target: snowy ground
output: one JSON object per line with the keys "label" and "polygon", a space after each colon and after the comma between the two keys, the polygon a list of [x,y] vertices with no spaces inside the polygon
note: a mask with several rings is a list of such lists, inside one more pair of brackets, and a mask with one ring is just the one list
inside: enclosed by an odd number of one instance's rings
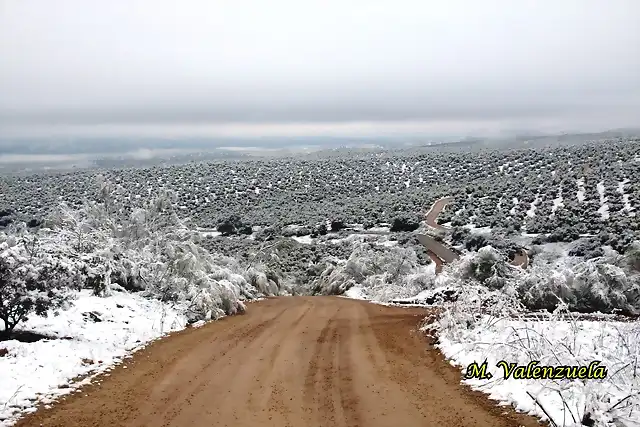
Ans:
{"label": "snowy ground", "polygon": [[[519,410],[547,419],[547,413],[558,426],[580,426],[586,412],[590,412],[596,426],[640,426],[640,386],[638,360],[640,353],[640,324],[636,322],[617,322],[613,321],[497,319],[486,316],[476,324],[468,328],[446,324],[451,319],[443,318],[444,327],[439,333],[439,347],[446,357],[465,371],[470,363],[487,361],[487,371],[493,374],[493,379],[475,379],[465,380],[472,388],[486,392],[494,399],[506,404],[512,404]],[[608,369],[606,379],[564,380],[504,379],[504,370],[496,365],[501,360],[519,365],[526,365],[535,359],[542,366],[587,366],[595,360]]]}
{"label": "snowy ground", "polygon": [[[522,316],[518,318],[502,318],[487,316],[473,319],[468,310],[456,311],[456,303],[452,303],[437,324],[438,347],[452,364],[459,366],[464,374],[471,363],[487,361],[487,371],[494,376],[490,379],[463,380],[473,388],[484,392],[501,404],[512,405],[519,410],[546,420],[551,417],[557,426],[578,427],[588,412],[595,423],[593,427],[640,427],[640,321],[620,322],[608,315],[595,316],[598,320],[587,320],[571,313]],[[587,366],[596,360],[608,370],[605,379],[564,380],[544,379],[504,379],[503,369],[495,365],[501,360],[525,366],[533,361],[538,361],[540,366]],[[436,280],[434,289],[425,290],[410,298],[394,298],[389,301],[412,305],[431,299],[436,295],[444,295],[449,288],[439,287],[440,281]],[[380,303],[381,299],[370,289],[354,286],[345,293],[345,297]],[[562,246],[557,244],[558,257],[562,254]]]}
{"label": "snowy ground", "polygon": [[[108,370],[128,355],[166,333],[183,329],[186,325],[186,319],[176,310],[155,300],[146,299],[134,294],[115,292],[113,296],[103,298],[94,296],[88,291],[81,291],[68,309],[45,318],[34,316],[19,328],[61,338],[43,340],[32,343],[25,343],[14,340],[0,342],[0,349],[5,349],[9,352],[0,358],[0,427],[12,425],[19,413],[34,411],[38,403],[48,404],[57,397],[71,392],[80,385],[90,382],[94,375]],[[70,380],[83,375],[84,380],[69,386]]]}

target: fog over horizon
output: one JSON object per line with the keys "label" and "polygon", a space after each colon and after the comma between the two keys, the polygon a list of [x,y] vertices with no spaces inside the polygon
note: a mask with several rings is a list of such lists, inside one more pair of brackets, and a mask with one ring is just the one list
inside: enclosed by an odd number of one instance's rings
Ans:
{"label": "fog over horizon", "polygon": [[73,0],[38,2],[31,0],[0,0],[0,138],[23,136],[198,136],[451,134],[498,133],[510,129],[548,131],[593,131],[640,126],[640,33],[637,27],[640,5],[636,0],[487,1],[368,0],[336,1],[253,0],[185,1],[146,0],[105,2]]}

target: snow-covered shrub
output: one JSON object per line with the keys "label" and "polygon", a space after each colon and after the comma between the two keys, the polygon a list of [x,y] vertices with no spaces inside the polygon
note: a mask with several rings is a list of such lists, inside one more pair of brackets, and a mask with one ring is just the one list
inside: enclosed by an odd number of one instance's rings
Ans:
{"label": "snow-covered shrub", "polygon": [[[280,292],[278,283],[267,277],[258,264],[251,267],[241,266],[238,260],[216,253],[212,253],[200,246],[201,238],[178,214],[175,192],[161,192],[159,196],[133,206],[126,200],[116,198],[116,189],[109,181],[101,180],[97,200],[87,202],[76,210],[62,203],[47,221],[48,231],[40,231],[39,250],[51,260],[60,260],[69,270],[69,279],[75,286],[91,289],[97,295],[109,295],[114,288],[142,292],[145,296],[184,307],[190,320],[209,319],[245,311],[240,299],[250,299],[262,295],[274,295]],[[22,240],[31,237],[28,231],[22,231]],[[54,274],[46,269],[40,269],[41,274]]]}
{"label": "snow-covered shrub", "polygon": [[619,264],[623,264],[618,255],[605,251],[604,257],[586,260],[574,257],[560,258],[550,262],[542,262],[538,259],[526,272],[518,284],[518,292],[523,303],[530,309],[538,309],[553,310],[565,303],[571,311],[610,313],[616,311],[621,311],[625,313],[633,313],[640,309],[640,276],[622,268]]}
{"label": "snow-covered shrub", "polygon": [[225,219],[218,224],[217,229],[220,232],[225,236],[240,234],[251,234],[253,228],[249,225],[244,223],[238,215],[233,215]]}
{"label": "snow-covered shrub", "polygon": [[572,243],[568,254],[571,256],[576,256],[583,257],[586,259],[591,259],[600,257],[604,255],[602,244],[599,239],[595,238],[582,238]]}
{"label": "snow-covered shrub", "polygon": [[469,293],[470,289],[496,291],[495,295],[501,296],[506,294],[517,298],[519,304],[529,310],[545,310],[552,311],[565,304],[570,311],[589,313],[595,312],[637,314],[640,310],[640,275],[628,266],[633,263],[631,254],[624,257],[609,248],[603,248],[603,257],[586,260],[578,257],[562,256],[552,246],[550,253],[542,252],[536,257],[536,261],[525,270],[509,265],[504,254],[487,245],[475,253],[468,253],[455,262],[445,266],[443,274],[439,276],[433,286],[459,288],[462,292]]}
{"label": "snow-covered shrub", "polygon": [[633,271],[640,272],[640,241],[637,240],[632,243],[627,251],[626,251],[625,255],[628,267],[632,269]]}
{"label": "snow-covered shrub", "polygon": [[469,251],[477,251],[481,248],[485,246],[489,243],[488,237],[483,234],[469,234],[464,240],[464,244],[465,248]]}
{"label": "snow-covered shrub", "polygon": [[[637,414],[640,409],[640,373],[637,362],[640,358],[640,325],[636,322],[589,321],[576,319],[566,304],[559,303],[555,311],[532,318],[510,286],[500,291],[462,281],[454,271],[447,269],[438,277],[438,282],[451,289],[459,289],[458,298],[453,302],[442,302],[442,315],[438,318],[428,318],[423,329],[437,334],[439,347],[447,357],[464,368],[474,362],[487,362],[487,370],[494,378],[466,380],[473,388],[490,393],[492,397],[512,404],[520,410],[537,414],[542,418],[552,418],[555,425],[575,426],[588,425],[603,426],[637,426]],[[523,367],[535,360],[541,366],[589,366],[595,359],[608,370],[606,378],[582,380],[560,379],[505,379],[503,370],[497,364],[503,360]]]}
{"label": "snow-covered shrub", "polygon": [[486,246],[479,249],[468,262],[466,266],[466,272],[468,277],[476,280],[482,284],[494,289],[501,289],[505,284],[507,279],[511,277],[511,272],[512,268],[507,262],[506,256],[491,246]]}
{"label": "snow-covered shrub", "polygon": [[456,246],[464,243],[467,238],[469,237],[471,233],[469,229],[461,226],[454,226],[451,231],[451,240],[452,244]]}
{"label": "snow-covered shrub", "polygon": [[413,249],[399,246],[387,247],[365,242],[355,242],[353,251],[347,260],[340,260],[330,263],[314,283],[313,293],[320,294],[342,294],[354,286],[361,288],[363,294],[372,299],[380,301],[388,301],[392,299],[412,296],[433,284],[434,269],[422,265]]}
{"label": "snow-covered shrub", "polygon": [[23,239],[21,244],[14,239],[0,243],[0,319],[2,323],[0,331],[0,339],[8,337],[18,324],[26,320],[30,314],[43,315],[49,310],[59,308],[69,297],[69,289],[73,286],[77,275],[69,265],[62,259],[49,254],[38,251],[29,251]]}
{"label": "snow-covered shrub", "polygon": [[411,217],[407,215],[401,215],[393,218],[391,222],[390,231],[394,232],[405,231],[409,232],[414,231],[419,228],[420,224],[419,218],[415,215]]}
{"label": "snow-covered shrub", "polygon": [[[640,324],[636,322],[612,322],[604,314],[602,321],[579,320],[572,311],[610,311],[615,308],[638,307],[638,276],[625,268],[628,259],[622,259],[608,248],[602,258],[587,260],[575,257],[540,259],[528,270],[514,269],[502,288],[496,289],[469,275],[479,258],[493,266],[500,261],[493,255],[467,254],[455,263],[447,265],[435,281],[435,288],[455,291],[457,296],[453,301],[441,300],[441,316],[426,319],[424,329],[437,334],[438,346],[448,358],[464,368],[472,363],[487,361],[487,370],[494,378],[466,380],[472,387],[490,393],[493,398],[512,403],[520,410],[535,413],[543,418],[551,417],[556,425],[637,426],[637,415],[640,410],[640,372],[637,367],[640,356]],[[537,360],[539,366],[587,366],[596,360],[609,371],[606,378],[598,380],[540,379],[504,379],[502,369],[496,366],[501,359],[521,366]],[[551,310],[543,314],[533,314],[530,310],[539,308]]]}

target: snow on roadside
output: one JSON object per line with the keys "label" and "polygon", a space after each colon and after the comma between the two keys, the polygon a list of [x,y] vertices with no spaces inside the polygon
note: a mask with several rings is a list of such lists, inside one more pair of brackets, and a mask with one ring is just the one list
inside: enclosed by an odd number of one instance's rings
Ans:
{"label": "snow on roadside", "polygon": [[[0,342],[0,347],[9,351],[0,360],[0,427],[12,426],[20,412],[33,412],[38,404],[50,404],[56,397],[73,392],[78,386],[91,382],[93,375],[107,371],[133,352],[167,333],[183,329],[186,325],[186,319],[178,310],[156,300],[146,299],[136,294],[117,292],[108,297],[96,297],[89,291],[80,291],[68,308],[46,317],[33,316],[18,329],[59,337],[59,339],[45,339],[31,343],[25,343],[14,340]],[[76,384],[69,384],[72,379],[90,375]]]}
{"label": "snow on roadside", "polygon": [[[491,379],[469,379],[463,381],[473,388],[489,394],[491,398],[506,404],[511,404],[521,411],[547,419],[542,407],[558,426],[582,426],[581,421],[591,407],[590,416],[595,422],[595,426],[621,426],[628,427],[640,425],[640,386],[638,360],[640,356],[640,324],[636,322],[569,320],[559,320],[550,315],[549,320],[511,319],[484,316],[474,325],[467,327],[456,324],[452,318],[442,318],[438,347],[453,364],[461,366],[463,374],[471,363],[487,361],[487,371],[493,375]],[[539,362],[539,366],[588,366],[595,360],[608,369],[606,379],[562,380],[540,379],[504,379],[504,368],[496,366],[501,360],[519,365],[526,365],[535,360]]]}
{"label": "snow on roadside", "polygon": [[353,287],[349,289],[344,293],[344,297],[346,297],[352,299],[363,300],[367,300],[369,299],[361,287]]}
{"label": "snow on roadside", "polygon": [[[494,309],[513,313],[513,317],[499,317],[480,314],[480,308],[467,304],[474,298],[474,290],[465,279],[461,282],[456,275],[448,278],[446,271],[430,283],[424,283],[430,287],[412,297],[389,298],[391,292],[372,291],[361,285],[354,286],[345,293],[345,297],[368,300],[380,304],[403,304],[428,303],[437,296],[447,296],[451,284],[464,285],[461,295],[470,294],[446,304],[443,317],[425,328],[437,333],[439,340],[438,347],[452,364],[460,366],[464,374],[471,363],[487,361],[487,371],[494,376],[489,379],[469,379],[464,382],[503,404],[513,405],[517,409],[543,419],[551,417],[557,426],[574,427],[585,425],[597,427],[640,427],[640,322],[622,322],[603,315],[597,319],[587,320],[568,312],[566,307],[559,309],[557,313],[535,314],[515,310],[506,293],[496,300],[486,299]],[[525,367],[535,361],[540,366],[566,366],[587,367],[596,362],[607,370],[605,379],[528,379],[504,378],[503,368],[497,366],[500,360]],[[567,259],[569,245],[565,243],[544,244],[544,250],[537,260]]]}

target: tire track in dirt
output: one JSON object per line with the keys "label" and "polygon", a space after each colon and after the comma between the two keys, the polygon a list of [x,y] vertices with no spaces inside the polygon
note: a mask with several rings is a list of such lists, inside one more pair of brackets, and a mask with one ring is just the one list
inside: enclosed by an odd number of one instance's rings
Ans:
{"label": "tire track in dirt", "polygon": [[305,385],[303,393],[306,405],[313,408],[317,411],[325,411],[330,414],[335,412],[333,401],[330,395],[331,389],[331,384],[326,381],[326,376],[322,374],[330,370],[330,366],[328,366],[325,359],[330,352],[330,342],[333,337],[333,325],[331,320],[338,310],[333,310],[330,318],[323,327],[316,339],[315,344],[311,352],[311,359],[309,363],[305,378]]}
{"label": "tire track in dirt", "polygon": [[[155,396],[150,396],[150,398],[160,398],[164,407],[171,407],[180,397],[184,397],[188,400],[192,399],[206,388],[208,381],[206,374],[218,360],[206,356],[206,353],[203,360],[194,360],[191,358],[187,358],[181,363],[184,365],[198,364],[201,366],[197,376],[184,387],[175,387],[173,382],[164,382],[160,384],[160,387],[156,387]],[[235,332],[240,334],[244,338],[242,340],[230,339],[233,334],[232,330],[218,338],[214,337],[210,342],[214,344],[220,343],[224,344],[217,348],[217,353],[219,358],[224,358],[227,354],[235,349],[239,346],[248,346],[260,337],[277,321],[286,313],[286,309],[283,308],[272,316],[256,325],[250,324],[241,327],[240,330]],[[179,413],[175,411],[164,412],[163,418],[165,422],[173,420]],[[157,415],[157,410],[143,415],[147,417]],[[180,377],[182,372],[175,372],[173,377]],[[184,372],[184,368],[177,369]]]}
{"label": "tire track in dirt", "polygon": [[347,321],[341,326],[338,343],[338,360],[337,367],[338,389],[340,397],[340,403],[345,419],[345,425],[355,427],[363,425],[362,422],[360,399],[355,382],[356,363],[351,346],[350,337],[355,337],[357,329],[354,322]]}
{"label": "tire track in dirt", "polygon": [[156,341],[134,355],[132,359],[101,378],[102,384],[87,386],[47,409],[43,408],[19,421],[16,427],[128,427],[132,426],[197,427],[316,427],[376,427],[407,426],[494,427],[539,426],[536,420],[495,405],[484,396],[470,391],[460,384],[460,370],[449,365],[416,329],[419,322],[427,313],[426,309],[390,307],[336,297],[282,297],[251,303],[245,315],[227,318]]}
{"label": "tire track in dirt", "polygon": [[255,379],[256,382],[271,388],[271,392],[262,395],[258,402],[253,398],[247,403],[254,404],[258,408],[263,408],[269,405],[282,408],[287,408],[282,399],[282,395],[284,391],[278,382],[277,377],[279,373],[276,368],[281,355],[286,348],[287,343],[290,342],[291,335],[298,333],[303,320],[311,311],[313,307],[311,304],[304,303],[289,312],[292,318],[297,315],[297,311],[302,311],[292,322],[290,327],[285,329],[283,334],[279,336],[275,344],[267,357],[268,363],[262,371],[258,373]]}

